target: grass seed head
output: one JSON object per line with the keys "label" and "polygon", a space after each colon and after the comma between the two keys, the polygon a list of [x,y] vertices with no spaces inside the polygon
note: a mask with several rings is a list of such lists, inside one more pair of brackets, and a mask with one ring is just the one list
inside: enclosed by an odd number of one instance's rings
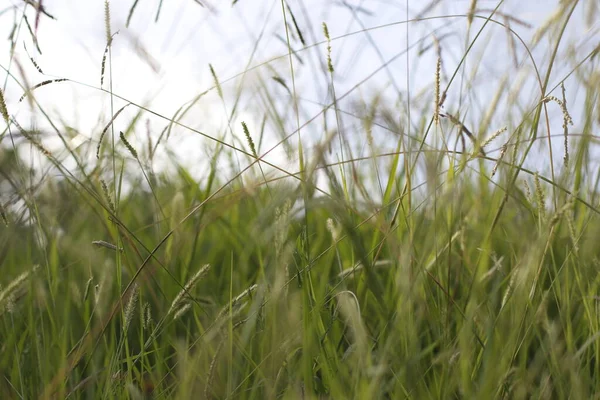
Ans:
{"label": "grass seed head", "polygon": [[108,0],[105,0],[104,9],[104,18],[105,26],[106,42],[109,47],[112,41],[111,26],[110,9],[110,5]]}
{"label": "grass seed head", "polygon": [[0,113],[7,124],[9,123],[9,116],[5,100],[4,94],[2,89],[0,87]]}
{"label": "grass seed head", "polygon": [[167,316],[173,314],[179,307],[182,303],[186,295],[189,295],[189,293],[194,287],[206,274],[210,269],[210,264],[206,264],[198,270],[188,281],[182,289],[177,295],[173,301],[171,306],[168,312],[167,311]]}
{"label": "grass seed head", "polygon": [[327,61],[328,71],[333,74],[334,70],[334,69],[331,56],[332,49],[331,44],[331,40],[327,24],[324,21],[322,25],[323,29],[324,35],[327,41]]}
{"label": "grass seed head", "polygon": [[124,313],[124,319],[123,332],[126,333],[130,325],[133,318],[135,307],[137,303],[139,288],[138,284],[134,283],[133,287],[131,290],[131,294]]}
{"label": "grass seed head", "polygon": [[441,104],[441,94],[440,90],[441,80],[441,57],[438,57],[436,65],[435,80],[435,101],[434,105],[435,109],[434,114],[434,121],[437,126],[439,123],[439,115]]}
{"label": "grass seed head", "polygon": [[136,159],[138,158],[138,156],[137,152],[133,146],[129,143],[124,134],[121,130],[120,133],[120,138],[132,156]]}

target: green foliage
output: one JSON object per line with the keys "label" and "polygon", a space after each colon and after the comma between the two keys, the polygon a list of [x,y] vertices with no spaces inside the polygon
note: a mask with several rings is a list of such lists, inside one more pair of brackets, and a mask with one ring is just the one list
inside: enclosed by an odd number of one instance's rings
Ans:
{"label": "green foliage", "polygon": [[[341,112],[335,107],[337,132],[329,133],[313,148],[296,149],[298,159],[306,155],[303,171],[287,171],[260,153],[263,132],[242,126],[251,154],[220,137],[203,134],[214,142],[202,181],[171,155],[172,170],[155,172],[153,156],[161,140],[143,147],[135,134],[140,114],[120,136],[123,146],[94,145],[68,152],[75,162],[68,163],[42,146],[34,131],[10,124],[11,135],[25,139],[13,148],[0,147],[0,203],[3,221],[0,225],[0,347],[0,398],[341,398],[591,398],[600,392],[597,363],[600,358],[598,300],[600,259],[597,186],[589,165],[599,77],[576,81],[586,100],[580,122],[569,114],[565,98],[540,96],[532,113],[523,111],[501,151],[483,151],[490,141],[479,141],[458,114],[439,113],[442,62],[439,57],[428,107],[407,132],[393,126],[396,110],[376,96],[364,121],[369,139],[369,157],[359,158],[342,135]],[[565,138],[571,137],[566,125],[586,126],[582,140],[570,140],[571,162],[559,171],[550,157],[550,171],[535,172],[524,167],[534,141],[546,126],[541,120],[549,100],[560,106]],[[452,117],[455,133],[468,132],[473,151],[453,151],[446,141],[436,151],[425,145],[427,136],[445,124],[432,124],[436,114]],[[384,124],[395,134],[395,152],[383,152],[371,134],[373,127]],[[51,163],[37,169],[18,156],[17,146],[36,150]],[[227,82],[219,80],[211,64],[210,72],[224,108],[228,109]],[[279,134],[287,135],[275,104],[268,117]],[[299,42],[310,36],[287,5]],[[467,22],[490,22],[493,16],[479,14],[473,1]],[[178,112],[173,118],[164,117],[165,131],[184,127]],[[336,134],[340,144],[337,162],[325,158]],[[108,135],[120,109],[101,132]],[[112,41],[106,1],[107,41]],[[324,71],[334,94],[334,75]],[[562,2],[566,16],[575,2]],[[4,121],[10,123],[6,106],[2,100]],[[328,47],[335,44],[325,26]],[[570,21],[550,21],[558,27]]]}

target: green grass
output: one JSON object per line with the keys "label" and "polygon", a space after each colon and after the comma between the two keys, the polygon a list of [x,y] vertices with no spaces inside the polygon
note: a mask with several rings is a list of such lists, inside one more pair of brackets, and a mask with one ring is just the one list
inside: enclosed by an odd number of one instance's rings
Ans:
{"label": "green grass", "polygon": [[[582,55],[566,52],[562,32],[581,18],[573,11],[594,7],[567,0],[559,13],[537,31],[548,47],[543,56],[532,56],[537,43],[519,43],[520,56],[526,58],[527,80],[538,92],[521,94],[515,75],[491,78],[501,81],[495,102],[468,108],[477,99],[473,61],[488,49],[478,47],[489,27],[509,21],[489,10],[461,17],[470,28],[454,68],[436,77],[431,64],[431,91],[401,93],[411,104],[410,112],[377,93],[351,111],[337,103],[345,95],[336,91],[336,36],[315,28],[314,37],[323,38],[320,55],[332,100],[321,109],[329,115],[329,127],[318,126],[322,140],[311,146],[303,142],[312,131],[305,121],[301,91],[291,72],[301,68],[292,54],[286,55],[286,78],[270,82],[271,64],[260,65],[267,77],[257,74],[258,95],[265,108],[263,129],[254,131],[246,124],[206,134],[184,123],[183,117],[198,104],[205,92],[170,117],[133,103],[125,109],[135,114],[129,121],[117,117],[123,99],[111,91],[111,47],[118,38],[107,23],[107,50],[102,65],[104,90],[111,99],[110,118],[101,124],[93,141],[71,150],[68,130],[49,116],[13,66],[2,66],[10,82],[18,82],[31,106],[52,126],[65,148],[49,151],[34,128],[19,125],[11,107],[18,103],[2,96],[3,131],[0,152],[0,199],[4,224],[0,229],[0,398],[246,398],[250,399],[303,398],[440,398],[596,398],[600,393],[600,273],[598,172],[593,162],[597,140],[600,78],[597,47]],[[207,141],[206,175],[194,177],[163,138],[178,130],[204,135]],[[232,123],[243,93],[208,64],[216,93]],[[303,48],[302,23],[293,6],[280,6],[288,21],[287,44],[290,50]],[[269,148],[283,148],[296,167],[281,167],[262,159]],[[161,141],[143,142],[146,116],[162,127]],[[170,157],[170,172],[154,169],[154,154],[162,148]],[[44,163],[31,164],[17,155],[22,148]],[[577,92],[577,114],[565,100],[564,93]],[[273,92],[287,89],[285,114]],[[492,131],[507,126],[491,144],[485,142]],[[265,129],[276,133],[281,141],[266,142]],[[433,105],[447,91],[443,110]],[[551,137],[568,140],[563,149]],[[18,36],[31,34],[19,24]],[[66,80],[61,85],[85,85]],[[455,110],[470,110],[467,118]]]}

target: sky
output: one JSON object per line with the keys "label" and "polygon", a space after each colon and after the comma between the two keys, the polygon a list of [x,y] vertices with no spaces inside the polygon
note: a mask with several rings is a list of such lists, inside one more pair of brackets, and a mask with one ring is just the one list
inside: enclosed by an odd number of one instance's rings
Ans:
{"label": "sky", "polygon": [[[194,175],[203,176],[216,137],[238,147],[245,147],[240,122],[245,121],[253,134],[257,136],[267,107],[276,107],[285,118],[283,125],[289,135],[300,125],[318,117],[301,131],[303,143],[309,147],[323,138],[323,104],[331,104],[331,78],[326,69],[327,47],[320,24],[326,23],[332,38],[333,81],[337,97],[347,95],[337,106],[353,113],[379,93],[392,109],[397,109],[399,120],[407,118],[407,92],[411,92],[413,118],[419,118],[432,92],[436,55],[432,45],[434,35],[440,38],[444,63],[442,83],[446,84],[464,52],[467,26],[464,16],[471,0],[411,1],[376,0],[333,1],[319,0],[290,1],[286,16],[290,25],[291,10],[303,34],[304,46],[293,29],[286,32],[281,0],[239,0],[233,7],[229,1],[203,1],[205,8],[195,0],[164,0],[157,19],[159,0],[139,0],[127,27],[127,21],[133,1],[110,1],[110,25],[114,36],[103,85],[100,91],[101,62],[106,44],[104,0],[43,0],[43,5],[56,20],[41,16],[37,30],[39,53],[22,21],[24,0],[0,0],[0,63],[9,113],[23,125],[51,129],[41,114],[31,108],[29,101],[17,101],[24,92],[6,72],[22,82],[23,77],[14,60],[18,60],[30,86],[48,79],[65,78],[70,80],[36,89],[35,98],[52,119],[76,130],[69,145],[96,147],[102,129],[110,120],[112,114],[129,102],[143,106],[157,114],[144,113],[129,138],[135,148],[144,148],[148,133],[155,144],[168,121],[180,107],[215,85],[209,68],[211,64],[223,88],[225,103],[214,90],[203,96],[182,121],[197,133],[177,126],[168,139],[168,148]],[[467,59],[464,78],[476,72],[470,94],[461,96],[462,85],[454,83],[445,106],[447,111],[462,110],[468,119],[478,120],[500,86],[514,83],[523,73],[533,73],[524,48],[516,43],[516,64],[509,50],[506,31],[501,25],[488,25]],[[510,25],[528,44],[540,26],[555,12],[559,0],[505,0],[499,10],[529,25],[514,22]],[[579,56],[596,46],[600,23],[586,20],[594,0],[582,2],[569,26],[565,43],[574,42]],[[287,33],[297,56],[291,58],[300,111],[298,118],[289,91],[271,78],[277,75],[292,89],[292,76],[285,38]],[[289,170],[297,169],[297,159],[280,145],[265,158]],[[530,76],[518,96],[531,107],[539,100],[539,92]],[[541,42],[531,51],[543,73],[548,59],[548,40]],[[117,130],[125,130],[139,109],[129,105],[114,123]],[[379,151],[392,151],[395,147],[389,133],[377,131]],[[569,72],[569,63],[558,63],[550,82],[551,88]],[[258,153],[272,148],[281,138],[268,129]],[[360,131],[360,121],[346,115],[342,125],[349,135]],[[500,2],[480,0],[477,14],[488,15]],[[51,132],[43,141],[52,150],[60,151],[64,144]],[[499,112],[490,125],[491,131],[501,128],[509,119],[506,113]],[[14,59],[10,58],[10,33],[15,23],[19,26]],[[582,100],[567,82],[569,104],[576,110]],[[171,155],[157,158],[155,169],[169,168]],[[231,121],[227,118],[240,91],[244,94]],[[239,153],[234,162],[243,167],[252,161]],[[469,34],[472,39],[484,21],[476,19]],[[562,138],[556,141],[556,161],[562,159]],[[29,59],[24,47],[44,72],[40,75]],[[36,12],[28,6],[27,17],[33,26]],[[336,126],[335,115],[327,113],[328,127]],[[267,86],[272,98],[267,106],[263,89]],[[417,18],[431,18],[407,24],[402,21]],[[508,83],[500,78],[512,68]],[[368,154],[366,147],[354,157]],[[108,95],[109,83],[116,98]],[[502,138],[492,148],[500,148]],[[544,163],[543,157],[531,162]],[[561,120],[552,123],[560,128]]]}

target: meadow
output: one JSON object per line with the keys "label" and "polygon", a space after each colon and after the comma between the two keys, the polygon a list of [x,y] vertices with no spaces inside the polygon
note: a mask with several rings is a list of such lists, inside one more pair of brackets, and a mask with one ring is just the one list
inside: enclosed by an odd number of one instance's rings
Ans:
{"label": "meadow", "polygon": [[[105,1],[105,49],[99,61],[98,83],[81,82],[68,76],[28,78],[23,66],[43,74],[35,48],[52,16],[52,2],[17,2],[2,12],[15,14],[6,61],[0,64],[5,81],[0,96],[0,361],[0,399],[100,398],[105,399],[298,399],[302,398],[363,399],[528,399],[600,399],[600,205],[598,153],[600,106],[600,14],[596,0],[560,0],[537,27],[503,11],[503,2],[464,2],[461,15],[438,14],[435,0],[410,22],[415,25],[432,18],[455,21],[454,35],[426,36],[405,57],[429,56],[427,85],[394,90],[393,69],[381,63],[394,96],[361,83],[347,93],[339,90],[343,69],[360,67],[336,63],[341,34],[332,31],[326,21],[316,26],[303,24],[302,1],[278,2],[275,9],[285,23],[280,30],[288,51],[276,58],[238,66],[239,76],[225,77],[209,62],[197,67],[210,75],[210,83],[192,99],[180,98],[175,115],[164,115],[113,90],[112,46],[124,37],[111,22],[111,3]],[[65,86],[85,86],[110,100],[89,140],[73,142],[79,133],[36,98]],[[176,135],[196,135],[204,141],[201,177],[179,158]],[[496,77],[477,65],[493,51],[487,43],[489,31],[507,40],[502,55],[511,69]],[[208,130],[188,118],[199,109],[205,96],[211,96],[226,115],[218,130]],[[294,73],[306,68],[325,82],[326,102],[310,103]],[[238,119],[246,94],[259,104],[255,124]],[[255,92],[249,95],[234,80],[254,70]],[[127,25],[149,1],[132,1]],[[489,83],[487,101],[478,101],[480,78]],[[566,39],[573,26],[585,26],[584,34]],[[301,64],[309,48],[320,60]],[[383,27],[378,26],[351,31],[360,35]],[[210,3],[194,1],[210,13]],[[20,92],[6,90],[10,81]]]}

